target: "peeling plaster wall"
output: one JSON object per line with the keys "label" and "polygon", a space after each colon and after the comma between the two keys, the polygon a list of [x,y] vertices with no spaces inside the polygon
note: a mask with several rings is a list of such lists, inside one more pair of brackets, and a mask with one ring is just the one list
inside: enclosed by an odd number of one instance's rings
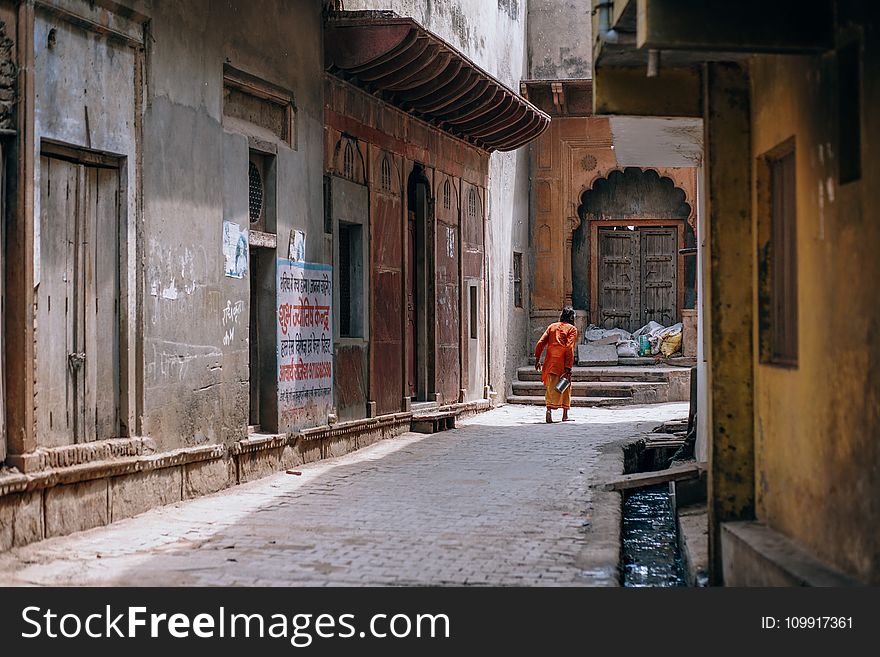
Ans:
{"label": "peeling plaster wall", "polygon": [[[150,436],[160,451],[205,443],[231,443],[246,436],[249,410],[249,272],[240,279],[224,276],[223,221],[248,227],[248,138],[223,122],[224,63],[292,93],[296,111],[294,148],[280,143],[275,157],[278,255],[284,258],[291,229],[307,231],[307,260],[320,263],[324,257],[322,175],[323,132],[322,39],[320,4],[309,0],[268,0],[258,3],[192,1],[185,3],[131,2],[125,4],[150,20],[145,49],[142,88],[135,48],[77,26],[55,14],[37,8],[35,28],[36,156],[44,139],[121,156],[124,197],[120,204],[127,263],[123,262],[125,335],[121,345],[134,363],[143,344],[142,359],[123,375],[133,417],[123,418],[129,434]],[[40,197],[36,191],[34,281],[40,280]],[[87,14],[91,5],[71,3],[72,10]],[[138,135],[138,112],[142,112],[142,134]],[[37,190],[41,183],[37,156]]]}
{"label": "peeling plaster wall", "polygon": [[278,256],[285,257],[290,229],[307,231],[307,261],[320,262],[323,257],[321,28],[319,2],[277,0],[260,3],[219,3],[205,1],[155,4],[144,128],[144,207],[145,261],[144,360],[145,380],[143,432],[156,438],[160,448],[209,442],[229,443],[246,436],[249,410],[249,273],[240,279],[225,276],[222,249],[223,221],[248,226],[248,142],[246,136],[225,130],[222,120],[224,62],[293,93],[296,110],[296,150],[280,145],[275,159]]}
{"label": "peeling plaster wall", "polygon": [[[528,223],[529,177],[528,146],[509,153],[494,153],[490,156],[487,213],[487,236],[489,303],[488,354],[490,384],[498,394],[495,401],[502,401],[516,375],[516,370],[525,360],[529,318]],[[386,9],[411,17],[458,49],[478,65],[518,93],[520,80],[528,78],[526,59],[527,0],[345,0],[345,10]],[[513,252],[523,253],[523,309],[513,308]],[[584,38],[585,49],[589,52],[589,33]]]}
{"label": "peeling plaster wall", "polygon": [[[880,280],[880,227],[876,183],[880,174],[880,157],[870,148],[880,140],[880,122],[872,109],[880,98],[878,76],[867,74],[880,66],[880,50],[875,32],[867,31],[861,63],[861,179],[841,185],[838,180],[840,154],[837,126],[836,66],[833,53],[822,57],[764,56],[752,61],[752,149],[755,159],[794,135],[795,140],[799,354],[796,369],[763,364],[755,354],[755,438],[756,506],[758,519],[802,543],[819,558],[868,583],[880,585],[880,536],[875,521],[880,515],[880,314],[875,283]],[[756,325],[755,345],[760,332]]]}
{"label": "peeling plaster wall", "polygon": [[592,25],[590,0],[528,0],[528,78],[533,79],[576,79],[592,77]]}

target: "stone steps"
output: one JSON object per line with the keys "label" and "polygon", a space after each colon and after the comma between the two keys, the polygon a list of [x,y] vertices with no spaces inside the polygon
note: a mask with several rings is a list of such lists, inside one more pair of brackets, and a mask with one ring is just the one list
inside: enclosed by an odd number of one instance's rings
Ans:
{"label": "stone steps", "polygon": [[[648,370],[642,367],[574,367],[572,371],[573,377],[573,383],[593,381],[608,382],[655,382],[664,383],[668,381],[668,371],[653,369]],[[541,373],[535,370],[533,365],[532,367],[522,367],[518,369],[518,381],[541,381]]]}
{"label": "stone steps", "polygon": [[[663,383],[628,381],[573,381],[572,386],[572,397],[610,397],[615,398],[632,397],[651,388],[657,388],[667,384]],[[513,395],[544,395],[544,385],[539,381],[517,381],[512,384]]]}
{"label": "stone steps", "polygon": [[[689,369],[654,363],[654,366],[634,365],[602,366],[575,366],[572,371],[572,406],[584,406],[588,407],[660,403],[671,401],[686,401],[689,390]],[[539,374],[532,365],[518,368],[517,379],[512,385],[511,393],[507,398],[507,403],[539,405],[544,405],[544,387]]]}
{"label": "stone steps", "polygon": [[[572,396],[571,403],[571,407],[602,407],[609,406],[629,405],[637,403],[631,397],[576,397]],[[544,406],[545,402],[545,398],[543,394],[539,395],[512,395],[507,397],[507,403],[512,404]]]}

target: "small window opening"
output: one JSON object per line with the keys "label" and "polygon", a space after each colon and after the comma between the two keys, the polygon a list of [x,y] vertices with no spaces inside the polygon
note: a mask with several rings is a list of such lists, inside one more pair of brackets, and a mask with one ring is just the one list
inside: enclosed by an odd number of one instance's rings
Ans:
{"label": "small window opening", "polygon": [[474,284],[469,287],[469,314],[470,318],[469,325],[471,339],[477,339],[478,333],[478,323],[477,288]]}
{"label": "small window opening", "polygon": [[467,209],[469,218],[474,219],[477,217],[477,197],[475,189],[471,188],[468,193],[468,209]]}
{"label": "small window opening", "polygon": [[338,239],[339,255],[338,273],[339,272],[340,333],[341,337],[363,337],[363,295],[362,226],[358,224],[351,224],[340,222]]}
{"label": "small window opening", "polygon": [[264,200],[264,185],[262,172],[252,158],[249,164],[249,218],[251,224],[259,223],[263,216]]}

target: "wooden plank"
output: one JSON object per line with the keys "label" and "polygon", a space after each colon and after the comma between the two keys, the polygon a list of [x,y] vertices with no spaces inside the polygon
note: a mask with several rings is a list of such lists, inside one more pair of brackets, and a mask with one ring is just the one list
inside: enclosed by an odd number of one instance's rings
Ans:
{"label": "wooden plank", "polygon": [[[93,265],[88,259],[88,244],[91,239],[90,235],[94,228],[90,223],[92,201],[95,191],[89,187],[94,184],[86,166],[78,166],[79,193],[78,197],[75,224],[75,238],[74,291],[71,311],[74,315],[73,322],[74,326],[73,351],[88,358],[95,348],[94,335],[87,330],[86,317],[87,298],[93,293],[89,281]],[[74,381],[74,433],[76,443],[94,441],[94,406],[90,402],[95,383],[89,380],[92,376],[91,364],[85,360],[73,371]]]}
{"label": "wooden plank", "polygon": [[94,351],[88,354],[86,366],[94,373],[94,395],[90,403],[94,406],[95,440],[119,437],[119,407],[120,403],[119,372],[119,232],[118,209],[118,169],[91,169],[96,177],[94,210],[95,224],[91,254],[94,260],[93,294],[88,297],[87,316],[87,333],[95,338]]}
{"label": "wooden plank", "polygon": [[603,484],[602,489],[608,491],[619,491],[655,485],[669,482],[696,479],[700,477],[702,469],[698,464],[694,463],[670,468],[665,470],[624,475]]}
{"label": "wooden plank", "polygon": [[73,442],[72,389],[68,365],[68,355],[73,349],[72,337],[73,281],[73,235],[78,191],[77,168],[76,164],[42,156],[40,190],[40,248],[41,282],[37,292],[36,346],[37,350],[36,373],[36,424],[41,446],[47,447],[65,445]]}

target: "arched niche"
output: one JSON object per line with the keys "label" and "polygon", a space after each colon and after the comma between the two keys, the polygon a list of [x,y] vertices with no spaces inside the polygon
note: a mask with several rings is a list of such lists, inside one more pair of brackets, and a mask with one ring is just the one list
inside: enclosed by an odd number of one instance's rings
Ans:
{"label": "arched niche", "polygon": [[[629,167],[614,170],[594,180],[590,188],[581,193],[577,210],[579,223],[572,234],[571,265],[572,277],[572,304],[579,309],[591,309],[591,296],[596,295],[597,283],[593,278],[600,276],[591,260],[596,254],[595,245],[590,241],[596,234],[596,227],[619,225],[626,222],[641,226],[660,225],[679,225],[682,237],[677,248],[692,248],[697,245],[693,226],[694,210],[685,191],[670,178],[650,169]],[[678,306],[682,308],[694,307],[696,290],[696,258],[678,258],[680,278]]]}
{"label": "arched niche", "polygon": [[342,135],[335,145],[333,161],[333,170],[335,174],[359,184],[366,184],[365,166],[364,159],[358,140],[353,137],[346,135]]}

